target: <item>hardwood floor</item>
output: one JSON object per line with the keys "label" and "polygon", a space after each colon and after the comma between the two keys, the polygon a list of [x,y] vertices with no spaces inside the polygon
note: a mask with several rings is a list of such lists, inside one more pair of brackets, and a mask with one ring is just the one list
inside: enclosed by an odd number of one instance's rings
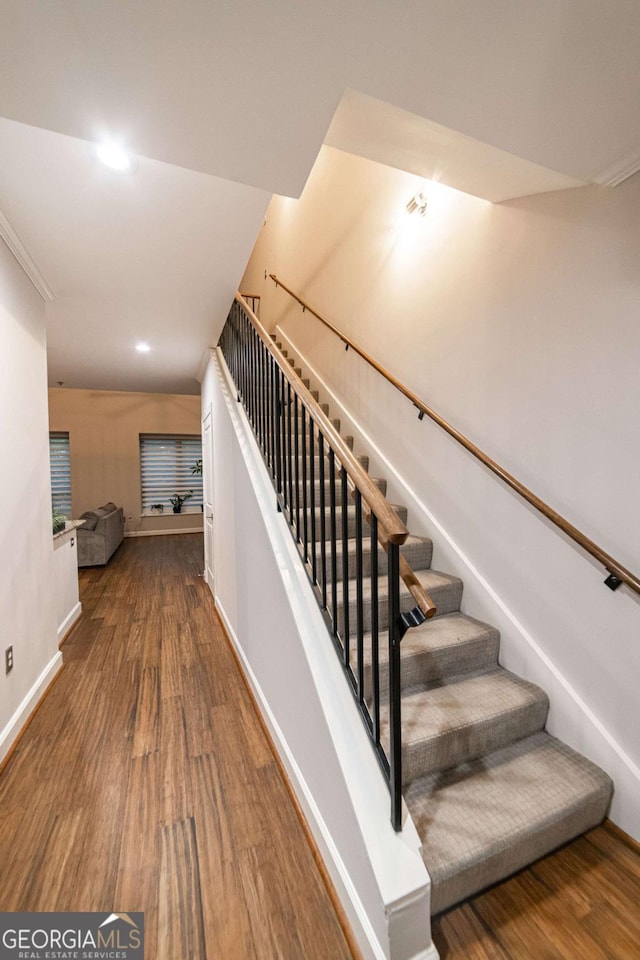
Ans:
{"label": "hardwood floor", "polygon": [[620,960],[638,960],[640,953],[640,853],[636,845],[625,839],[612,824],[604,824],[498,886],[439,917],[433,922],[433,938],[443,960]]}
{"label": "hardwood floor", "polygon": [[[202,538],[194,536],[127,539],[107,567],[83,570],[80,577],[84,616],[64,646],[65,667],[0,776],[0,910],[59,910],[144,911],[148,960],[348,960],[352,955],[270,748],[215,613],[210,593],[198,575],[202,567]],[[434,920],[433,938],[443,960],[638,960],[640,953],[640,852],[606,824],[486,893]]]}
{"label": "hardwood floor", "polygon": [[145,911],[145,952],[149,960],[339,960],[353,957],[272,753],[217,618],[210,593],[198,575],[203,565],[200,536],[127,539],[107,567],[82,570],[80,578],[84,616],[63,647],[65,666],[0,777],[0,910],[48,910]]}

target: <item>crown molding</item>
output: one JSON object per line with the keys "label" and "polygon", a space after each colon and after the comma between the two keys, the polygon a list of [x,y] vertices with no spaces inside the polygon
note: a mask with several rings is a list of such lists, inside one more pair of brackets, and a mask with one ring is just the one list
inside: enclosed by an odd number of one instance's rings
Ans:
{"label": "crown molding", "polygon": [[53,292],[47,283],[16,232],[3,212],[0,209],[0,236],[5,242],[9,249],[24,271],[42,298],[46,302],[51,302],[55,299]]}
{"label": "crown molding", "polygon": [[601,173],[593,177],[591,181],[603,186],[615,187],[639,171],[640,171],[640,146],[633,153],[609,166]]}
{"label": "crown molding", "polygon": [[198,382],[202,383],[209,361],[215,354],[215,348],[210,346],[203,351],[201,360],[196,378]]}

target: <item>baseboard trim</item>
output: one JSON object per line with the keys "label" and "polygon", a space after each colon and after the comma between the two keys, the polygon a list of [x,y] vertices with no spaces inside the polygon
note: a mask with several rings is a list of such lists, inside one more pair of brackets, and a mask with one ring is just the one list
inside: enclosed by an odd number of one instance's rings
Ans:
{"label": "baseboard trim", "polygon": [[57,632],[58,638],[58,647],[60,648],[82,614],[82,604],[78,601],[59,627]]}
{"label": "baseboard trim", "polygon": [[630,848],[637,856],[640,856],[640,843],[627,833],[621,828],[608,818],[604,822],[603,827],[619,839],[624,844]]}
{"label": "baseboard trim", "polygon": [[5,767],[38,710],[58,676],[63,666],[62,654],[59,650],[53,657],[35,682],[0,734],[0,774]]}
{"label": "baseboard trim", "polygon": [[195,528],[189,527],[191,528],[180,528],[161,530],[139,531],[128,531],[124,533],[124,538],[133,538],[151,536],[158,536],[182,534],[190,534],[203,533],[203,527]]}

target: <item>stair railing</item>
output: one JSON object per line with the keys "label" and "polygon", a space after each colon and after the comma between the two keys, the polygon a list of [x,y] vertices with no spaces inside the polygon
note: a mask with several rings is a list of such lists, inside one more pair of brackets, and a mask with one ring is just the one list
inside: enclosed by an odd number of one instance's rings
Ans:
{"label": "stair railing", "polygon": [[340,339],[347,349],[351,349],[406,397],[419,411],[418,416],[421,421],[425,414],[436,423],[514,491],[599,562],[605,569],[608,575],[604,582],[611,590],[615,590],[623,583],[640,594],[640,577],[631,572],[513,476],[429,406],[391,373],[340,330],[314,310],[306,301],[288,287],[274,274],[269,274],[270,278],[302,306],[304,312],[309,312]]}
{"label": "stair railing", "polygon": [[[399,551],[409,532],[296,372],[290,367],[244,299],[237,293],[218,344],[234,382],[238,399],[243,405],[275,487],[277,508],[285,517],[297,545],[391,795],[391,821],[395,830],[402,829],[402,784],[400,642],[405,631],[435,614],[435,606]],[[380,597],[378,543],[385,549],[387,566],[387,598]],[[416,603],[412,610],[401,612],[401,579]],[[384,657],[381,633],[383,615],[388,621],[388,658]],[[388,703],[382,697],[387,666]],[[368,568],[365,572],[365,553],[368,549]],[[355,543],[352,555],[349,549],[350,540]]]}

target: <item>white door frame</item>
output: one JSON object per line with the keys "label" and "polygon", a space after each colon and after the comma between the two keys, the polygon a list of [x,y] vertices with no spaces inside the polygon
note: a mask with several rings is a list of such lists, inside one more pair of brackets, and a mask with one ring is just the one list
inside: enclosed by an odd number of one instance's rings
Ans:
{"label": "white door frame", "polygon": [[203,519],[204,531],[204,577],[213,595],[215,596],[214,539],[214,513],[213,509],[214,499],[213,464],[212,407],[210,403],[209,408],[202,421],[203,461],[203,493],[204,515]]}

